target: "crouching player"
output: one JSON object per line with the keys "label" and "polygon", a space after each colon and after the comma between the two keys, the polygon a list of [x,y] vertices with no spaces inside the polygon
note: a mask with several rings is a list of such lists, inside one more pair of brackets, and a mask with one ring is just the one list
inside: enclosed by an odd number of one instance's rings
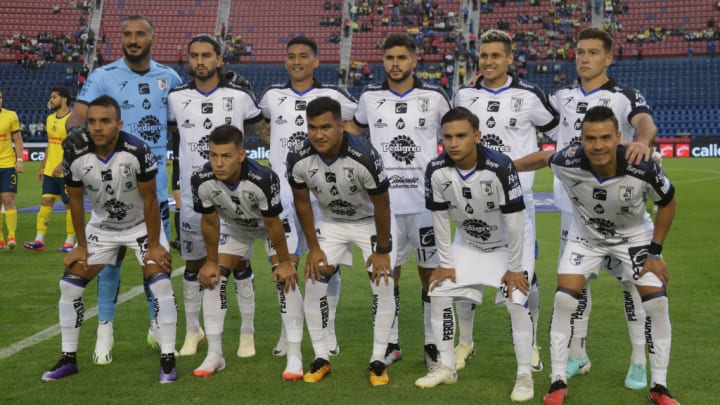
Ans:
{"label": "crouching player", "polygon": [[[203,362],[194,372],[194,376],[205,377],[223,369],[225,365],[222,349],[222,335],[227,306],[227,285],[230,272],[235,273],[236,285],[249,270],[240,268],[241,261],[249,259],[254,239],[266,240],[266,251],[272,262],[273,278],[280,292],[280,305],[281,317],[288,339],[287,366],[281,377],[286,380],[297,380],[303,377],[301,353],[300,349],[304,322],[301,293],[297,285],[296,270],[288,252],[288,244],[297,246],[297,233],[284,229],[279,217],[281,211],[279,179],[273,171],[247,157],[243,145],[243,133],[233,125],[223,125],[214,129],[209,136],[209,165],[192,176],[192,187],[194,210],[202,214],[201,229],[207,253],[207,260],[200,270],[197,280],[206,288],[203,298],[203,306],[206,338],[208,343],[208,354]],[[290,239],[286,242],[286,230]]]}
{"label": "crouching player", "polygon": [[[137,138],[122,131],[121,111],[117,102],[109,96],[101,96],[88,105],[87,120],[91,144],[79,149],[66,144],[64,155],[65,180],[73,223],[78,239],[78,245],[64,258],[65,272],[60,282],[59,320],[62,338],[62,358],[52,369],[42,375],[42,380],[56,380],[78,372],[76,357],[80,328],[84,318],[83,295],[86,286],[106,264],[114,264],[121,248],[126,247],[134,250],[153,295],[156,319],[158,323],[157,336],[162,354],[159,383],[171,383],[177,379],[174,354],[177,316],[175,299],[170,281],[171,259],[165,234],[161,230],[161,222],[156,189],[157,161],[148,145]],[[93,208],[89,222],[85,227],[84,194],[88,195]]]}
{"label": "crouching player", "polygon": [[[525,207],[519,177],[510,159],[502,153],[490,150],[480,144],[479,118],[466,109],[458,106],[445,114],[441,122],[445,153],[430,162],[426,172],[426,205],[432,212],[440,265],[430,276],[431,320],[440,354],[440,364],[430,370],[428,374],[414,382],[418,387],[425,388],[456,382],[455,361],[453,353],[455,322],[452,305],[454,300],[482,303],[484,285],[498,288],[497,303],[506,305],[510,315],[513,341],[517,363],[516,383],[510,397],[514,401],[526,401],[533,398],[534,392],[531,374],[531,359],[533,340],[533,327],[527,301],[531,275],[524,272],[521,264],[524,228],[523,211]],[[455,240],[451,238],[451,213],[457,225]]]}
{"label": "crouching player", "polygon": [[[308,244],[309,251],[306,260],[305,315],[316,358],[303,378],[305,382],[320,382],[330,371],[327,340],[328,300],[327,295],[328,281],[336,270],[336,265],[352,265],[352,244],[356,245],[362,252],[371,282],[373,298],[373,348],[370,360],[370,385],[387,385],[389,380],[384,359],[395,312],[394,284],[392,271],[395,259],[391,236],[392,220],[388,190],[390,184],[384,172],[381,156],[365,139],[343,133],[343,128],[340,103],[328,97],[320,97],[307,104],[309,138],[299,150],[288,155],[288,179],[293,191],[296,212]],[[317,199],[322,218],[315,221],[310,201],[310,190]]]}
{"label": "crouching player", "polygon": [[[581,145],[570,146],[554,154],[539,151],[517,161],[518,170],[530,170],[549,165],[574,204],[572,225],[567,238],[567,245],[558,265],[558,281],[550,330],[550,343],[552,368],[550,389],[543,399],[544,405],[562,405],[567,394],[567,381],[566,372],[569,342],[574,324],[573,313],[576,309],[581,292],[588,280],[597,277],[597,270],[605,261],[608,272],[623,282],[633,282],[639,294],[646,314],[646,337],[651,367],[652,387],[649,394],[650,400],[659,405],[675,405],[679,404],[668,392],[666,379],[671,345],[671,329],[666,291],[669,278],[668,268],[661,255],[663,243],[669,231],[675,212],[674,188],[658,164],[652,160],[638,164],[625,160],[626,147],[620,144],[621,137],[617,119],[610,107],[598,106],[588,110],[581,124]],[[647,211],[646,198],[651,198],[659,208],[654,224]]]}

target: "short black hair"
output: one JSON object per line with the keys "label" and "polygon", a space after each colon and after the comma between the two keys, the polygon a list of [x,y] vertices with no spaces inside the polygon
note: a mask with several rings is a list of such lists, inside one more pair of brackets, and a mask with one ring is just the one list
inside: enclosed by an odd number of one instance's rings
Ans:
{"label": "short black hair", "polygon": [[110,107],[114,109],[116,113],[117,120],[121,120],[121,112],[120,107],[116,100],[110,96],[104,95],[95,99],[88,104],[88,109],[93,106]]}
{"label": "short black hair", "polygon": [[447,112],[441,119],[441,126],[448,122],[459,121],[465,120],[469,122],[471,126],[474,131],[479,131],[479,118],[473,113],[465,107],[454,107]]}
{"label": "short black hair", "polygon": [[613,40],[611,36],[601,28],[591,27],[582,30],[578,35],[577,41],[589,39],[597,39],[602,41],[604,49],[607,53],[612,53]]}
{"label": "short black hair", "polygon": [[71,96],[71,94],[69,90],[65,87],[61,86],[56,86],[52,88],[51,93],[54,92],[58,94],[61,98],[66,98],[64,99],[70,100]]}
{"label": "short black hair", "polygon": [[151,33],[155,34],[155,30],[154,25],[150,18],[144,15],[140,14],[133,14],[125,17],[125,19],[123,22],[123,26],[126,22],[136,20],[142,20],[146,22],[149,26],[151,30]]}
{"label": "short black hair", "polygon": [[307,46],[312,50],[313,54],[317,55],[317,44],[311,39],[307,37],[303,36],[296,36],[298,37],[294,37],[288,41],[286,49],[289,49],[290,46],[298,44],[306,45]]}
{"label": "short black hair", "polygon": [[596,106],[589,109],[586,113],[582,121],[582,124],[589,123],[596,123],[608,121],[612,122],[616,131],[619,129],[619,124],[617,119],[612,109],[606,106]]}
{"label": "short black hair", "polygon": [[220,45],[216,39],[211,36],[207,34],[201,34],[192,38],[189,43],[187,48],[189,53],[191,45],[197,42],[207,43],[212,45],[214,52],[218,55],[222,55],[222,50]]}
{"label": "short black hair", "polygon": [[414,40],[409,34],[405,33],[391,33],[384,40],[382,49],[385,51],[389,49],[394,47],[401,46],[407,48],[414,55],[418,49]]}
{"label": "short black hair", "polygon": [[329,97],[318,97],[310,102],[307,106],[306,111],[307,118],[310,119],[317,117],[327,112],[331,112],[333,116],[336,120],[341,121],[342,119],[341,107],[339,102]]}
{"label": "short black hair", "polygon": [[218,145],[224,145],[230,143],[234,143],[239,149],[243,148],[243,133],[240,129],[235,126],[231,124],[227,124],[216,127],[210,134],[209,137],[209,142]]}

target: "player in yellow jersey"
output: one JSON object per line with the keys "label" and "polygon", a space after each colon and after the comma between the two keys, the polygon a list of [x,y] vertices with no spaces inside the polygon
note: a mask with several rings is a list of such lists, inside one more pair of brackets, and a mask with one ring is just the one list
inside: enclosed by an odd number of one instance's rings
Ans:
{"label": "player in yellow jersey", "polygon": [[[0,88],[0,200],[5,210],[8,231],[7,248],[14,249],[16,245],[15,234],[17,226],[17,212],[15,204],[15,194],[17,193],[18,173],[22,173],[24,169],[23,162],[23,145],[19,120],[15,112],[2,107],[3,95]],[[6,245],[2,231],[2,215],[0,215],[0,249],[5,249]]]}
{"label": "player in yellow jersey", "polygon": [[42,194],[41,205],[37,217],[37,233],[34,241],[23,243],[24,247],[31,250],[40,251],[45,250],[45,236],[54,204],[57,197],[61,198],[66,207],[66,229],[67,235],[64,245],[57,250],[68,253],[73,247],[75,240],[75,233],[68,204],[69,200],[65,192],[62,144],[67,135],[66,122],[70,114],[69,104],[70,92],[66,87],[54,87],[50,95],[49,106],[53,113],[48,116],[46,123],[46,128],[48,136],[48,142],[44,157],[38,173],[38,178],[42,183]]}

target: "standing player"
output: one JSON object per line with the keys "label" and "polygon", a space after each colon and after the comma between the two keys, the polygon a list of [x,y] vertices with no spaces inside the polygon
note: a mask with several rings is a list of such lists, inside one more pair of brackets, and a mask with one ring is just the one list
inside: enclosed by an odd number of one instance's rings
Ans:
{"label": "standing player", "polygon": [[[437,347],[434,340],[430,319],[430,300],[427,295],[429,278],[432,270],[438,265],[431,214],[425,208],[423,202],[423,178],[425,169],[430,160],[437,155],[441,118],[451,108],[447,96],[440,87],[422,82],[414,73],[417,62],[415,41],[405,33],[392,33],[383,42],[383,64],[387,79],[384,83],[367,86],[361,95],[358,108],[350,131],[357,134],[369,129],[371,143],[381,155],[389,176],[392,207],[398,224],[396,241],[398,262],[394,275],[396,283],[396,302],[399,306],[399,290],[397,286],[402,264],[408,261],[411,247],[415,249],[415,257],[422,285],[422,298],[424,318],[425,358],[428,369],[437,362]],[[386,358],[388,365],[402,357],[398,337],[398,318],[396,314]]]}
{"label": "standing player", "polygon": [[[547,152],[539,152],[518,162],[519,170],[532,170],[540,168],[549,163],[555,175],[573,202],[573,219],[567,237],[567,242],[558,266],[558,281],[550,330],[552,373],[552,385],[543,400],[545,405],[561,405],[567,393],[568,348],[574,322],[573,317],[583,290],[590,279],[597,277],[598,268],[603,264],[611,275],[632,284],[641,298],[640,302],[647,317],[645,325],[651,367],[652,385],[649,396],[654,403],[664,405],[680,404],[668,393],[666,380],[671,346],[671,329],[666,291],[669,278],[668,268],[661,255],[663,246],[675,214],[674,188],[658,164],[652,161],[637,164],[626,158],[626,147],[619,144],[622,138],[618,121],[611,108],[604,106],[596,106],[587,110],[581,123],[581,144],[569,146],[553,155]],[[646,200],[649,196],[659,208],[654,224],[647,211]]]}
{"label": "standing player", "polygon": [[[651,112],[643,96],[638,90],[622,86],[607,76],[607,70],[613,60],[612,49],[612,37],[601,29],[588,27],[579,33],[576,52],[576,66],[580,81],[580,86],[561,89],[553,93],[548,100],[561,116],[556,136],[558,150],[580,143],[581,120],[590,108],[600,105],[610,107],[619,121],[623,142],[632,142],[635,133],[635,141],[627,149],[627,159],[638,164],[643,159],[648,159],[652,151],[651,147],[657,133]],[[625,379],[625,387],[632,389],[644,389],[647,385],[644,322],[646,317],[637,292],[630,281],[620,281],[625,299],[626,318],[632,346],[631,363]],[[583,289],[578,308],[574,315],[574,325],[567,370],[567,377],[589,373],[591,364],[586,351],[586,341],[591,303],[590,289]],[[572,204],[557,177],[554,181],[554,202],[561,211],[561,228],[560,257],[563,252],[572,218]],[[611,261],[605,266],[615,266]]]}
{"label": "standing player", "polygon": [[31,250],[41,251],[45,250],[45,236],[55,200],[59,195],[66,207],[66,229],[67,235],[64,245],[57,250],[68,253],[73,248],[75,240],[75,232],[73,226],[71,213],[68,205],[69,200],[66,194],[63,176],[64,170],[62,165],[63,155],[62,142],[67,137],[66,122],[70,113],[68,102],[70,98],[70,91],[64,87],[53,87],[48,105],[53,112],[48,117],[46,123],[48,138],[48,145],[38,173],[38,178],[42,183],[42,196],[40,208],[37,217],[37,233],[34,241],[23,243],[24,247]]}
{"label": "standing player", "polygon": [[[296,264],[291,260],[286,240],[296,239],[297,232],[285,232],[279,215],[282,211],[279,192],[280,184],[278,176],[271,170],[251,159],[246,158],[241,131],[232,125],[223,125],[214,129],[209,136],[209,166],[193,174],[192,185],[194,209],[202,214],[201,227],[208,259],[199,272],[198,279],[205,288],[203,299],[204,320],[208,343],[208,354],[201,366],[194,371],[194,375],[202,377],[209,376],[225,367],[225,361],[222,354],[222,336],[224,319],[227,311],[227,279],[230,273],[237,271],[243,259],[248,259],[254,240],[259,239],[264,240],[267,254],[271,259],[274,279],[281,294],[280,307],[282,321],[291,336],[298,334],[302,339],[303,321],[302,298],[297,283]],[[287,356],[287,366],[282,375],[283,380],[297,380],[303,377],[300,341],[292,343]]]}
{"label": "standing player", "polygon": [[[191,355],[196,353],[198,345],[204,340],[204,332],[200,326],[199,317],[202,300],[202,290],[197,278],[198,272],[205,262],[206,254],[201,228],[201,215],[193,210],[193,197],[191,189],[192,174],[202,169],[209,157],[208,138],[212,129],[224,124],[245,125],[246,133],[267,132],[262,115],[251,93],[225,80],[222,67],[223,60],[220,44],[210,35],[198,35],[188,43],[188,72],[193,79],[189,82],[172,90],[168,97],[168,125],[170,132],[179,134],[174,143],[178,152],[178,159],[174,174],[178,179],[181,197],[181,253],[186,262],[183,283],[183,297],[186,321],[186,336],[179,355]],[[248,262],[243,260],[242,265],[234,268],[235,290],[242,319],[239,348],[236,354],[240,357],[250,357],[255,355],[254,338],[254,276]]]}
{"label": "standing player", "polygon": [[[294,37],[287,43],[287,57],[285,65],[289,78],[287,83],[271,85],[264,93],[259,104],[270,127],[270,165],[281,177],[280,193],[283,206],[282,221],[292,225],[292,229],[297,229],[297,221],[292,203],[292,192],[284,174],[287,155],[289,151],[301,147],[307,136],[307,119],[305,111],[308,102],[318,97],[325,96],[335,99],[341,104],[343,122],[351,120],[357,108],[357,101],[346,91],[334,85],[323,84],[314,77],[314,71],[319,65],[316,42],[306,37]],[[331,356],[340,353],[335,334],[335,316],[340,286],[340,268],[329,281],[328,292],[329,316],[328,321],[328,345]],[[280,339],[273,351],[273,355],[284,355],[287,350],[286,330],[282,330]],[[297,263],[304,241],[297,246],[289,246],[293,261]],[[293,341],[299,341],[299,336],[295,336]]]}
{"label": "standing player", "polygon": [[[86,286],[107,263],[114,263],[122,247],[134,249],[137,260],[143,268],[143,275],[153,293],[153,305],[157,322],[157,333],[162,353],[159,383],[173,383],[177,377],[174,354],[177,315],[175,299],[170,281],[171,261],[166,238],[162,231],[155,182],[158,165],[153,152],[146,143],[123,131],[120,105],[109,96],[102,96],[89,103],[86,110],[91,143],[81,148],[66,148],[64,155],[65,178],[74,227],[78,237],[78,245],[64,258],[65,272],[60,281],[59,321],[62,335],[62,356],[58,363],[42,376],[42,380],[55,380],[77,373],[77,351],[80,327],[84,318],[83,295]],[[83,198],[86,192],[93,206],[89,223],[85,227],[85,214]]]}
{"label": "standing player", "polygon": [[[533,340],[533,320],[527,308],[529,284],[527,271],[523,270],[524,228],[524,200],[519,177],[509,157],[480,144],[479,118],[465,108],[456,106],[442,118],[443,143],[446,152],[429,163],[425,177],[426,193],[426,205],[432,212],[440,265],[431,275],[431,307],[433,328],[440,352],[440,365],[433,368],[426,376],[415,381],[417,386],[424,388],[456,382],[455,359],[453,354],[454,330],[453,300],[465,300],[481,304],[485,285],[498,288],[496,303],[505,305],[510,315],[517,366],[516,382],[509,398],[514,401],[527,401],[533,398],[534,390],[531,372],[531,360]],[[452,241],[450,213],[455,220],[457,231]]]}
{"label": "standing player", "polygon": [[[147,17],[140,15],[128,15],[122,26],[122,41],[124,57],[93,71],[88,78],[79,95],[67,123],[68,128],[82,126],[86,117],[89,102],[102,95],[109,95],[119,102],[127,132],[148,143],[158,162],[157,188],[158,198],[163,226],[166,236],[170,236],[170,228],[167,187],[168,181],[166,167],[167,137],[167,99],[169,90],[182,82],[175,71],[168,67],[157,63],[151,59],[152,48],[157,39],[153,24]],[[99,321],[94,359],[97,364],[107,364],[112,361],[113,329],[113,322],[116,306],[116,300],[120,282],[121,254],[117,263],[111,263],[98,275],[98,317]],[[153,318],[152,298],[149,290],[145,284],[151,325],[148,335],[148,343],[152,342],[154,325]],[[74,141],[71,131],[69,138]]]}
{"label": "standing player", "polygon": [[[512,41],[507,33],[497,30],[488,30],[481,37],[481,44],[479,50],[481,75],[477,79],[474,86],[459,89],[454,98],[454,105],[467,108],[480,119],[481,142],[487,148],[504,153],[512,159],[517,159],[537,150],[537,131],[547,132],[553,130],[558,124],[557,114],[550,106],[544,93],[539,87],[509,74],[508,69],[513,62]],[[536,237],[534,199],[532,190],[534,179],[534,172],[519,174],[522,187],[525,206],[523,259],[522,267],[532,282],[528,301],[533,320],[533,371],[541,371],[543,367],[536,344],[535,333],[537,327],[539,312],[539,293],[536,274],[534,270]],[[456,306],[460,333],[459,343],[455,350],[456,364],[458,369],[462,369],[465,365],[466,360],[474,354],[473,332],[474,306],[471,302],[457,302]]]}
{"label": "standing player", "polygon": [[[370,385],[387,385],[389,381],[384,358],[395,310],[392,273],[395,254],[392,247],[391,226],[392,219],[388,190],[389,182],[384,172],[381,157],[368,142],[361,138],[343,133],[342,115],[340,103],[328,97],[320,97],[308,103],[306,111],[308,122],[309,139],[299,150],[288,154],[288,178],[293,191],[295,209],[309,248],[306,260],[305,315],[316,358],[302,379],[306,382],[320,382],[330,371],[326,326],[328,311],[327,294],[328,280],[336,270],[337,265],[352,265],[352,244],[356,245],[362,252],[371,281],[373,297],[373,348],[370,360]],[[311,190],[316,199],[322,216],[315,221],[310,200]]]}
{"label": "standing player", "polygon": [[[7,248],[13,250],[16,246],[15,236],[17,225],[17,212],[15,204],[15,194],[17,193],[18,173],[22,173],[24,169],[23,160],[23,144],[19,121],[16,112],[2,107],[3,96],[0,88],[0,205],[4,206],[8,231]],[[5,250],[6,246],[2,231],[2,214],[0,214],[0,248]]]}

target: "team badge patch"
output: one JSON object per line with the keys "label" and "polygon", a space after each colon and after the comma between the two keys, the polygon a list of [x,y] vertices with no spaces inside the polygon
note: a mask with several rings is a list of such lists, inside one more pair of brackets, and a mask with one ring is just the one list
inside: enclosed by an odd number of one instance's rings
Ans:
{"label": "team badge patch", "polygon": [[581,264],[583,259],[583,255],[579,254],[573,252],[570,257],[570,263],[573,265],[577,266]]}
{"label": "team badge patch", "polygon": [[225,97],[221,100],[223,100],[223,110],[227,112],[229,112],[233,110],[234,104],[234,99],[231,97]]}
{"label": "team badge patch", "polygon": [[481,181],[480,183],[480,187],[482,194],[486,196],[490,196],[493,195],[493,187],[492,182],[486,181]]}
{"label": "team badge patch", "polygon": [[633,197],[633,191],[634,193],[633,187],[629,186],[620,186],[619,189],[619,197],[621,201],[630,201]]}
{"label": "team badge patch", "polygon": [[515,112],[517,112],[521,110],[523,103],[523,98],[516,97],[512,97],[511,102],[511,110]]}
{"label": "team badge patch", "polygon": [[344,169],[343,167],[344,176],[347,181],[350,182],[354,181],[354,169],[352,168],[345,167]]}
{"label": "team badge patch", "polygon": [[121,175],[124,177],[130,177],[132,173],[131,168],[129,164],[120,164],[119,166]]}
{"label": "team badge patch", "polygon": [[430,107],[430,99],[428,98],[419,98],[418,101],[418,110],[421,112],[428,112]]}
{"label": "team badge patch", "polygon": [[164,92],[165,91],[168,89],[168,83],[166,78],[162,77],[157,79],[157,83],[159,90]]}

